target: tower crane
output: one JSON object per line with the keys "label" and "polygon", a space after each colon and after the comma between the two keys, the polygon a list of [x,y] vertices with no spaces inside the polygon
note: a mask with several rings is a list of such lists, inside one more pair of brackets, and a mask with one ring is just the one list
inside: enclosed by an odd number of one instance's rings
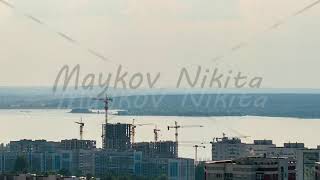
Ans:
{"label": "tower crane", "polygon": [[188,125],[182,126],[178,125],[177,121],[175,121],[175,125],[173,126],[167,126],[168,130],[173,129],[175,129],[175,136],[176,148],[177,153],[178,151],[178,129],[183,128],[187,128],[200,127],[204,127],[201,125]]}
{"label": "tower crane", "polygon": [[157,128],[157,126],[156,124],[154,130],[153,128],[154,136],[154,141],[157,142],[158,142],[159,135],[160,129]]}
{"label": "tower crane", "polygon": [[135,142],[136,128],[137,126],[141,126],[152,125],[154,125],[150,123],[140,124],[135,124],[135,119],[133,119],[131,126],[132,124],[131,129],[132,127],[131,131],[132,139],[132,144],[136,143]]}
{"label": "tower crane", "polygon": [[195,149],[194,162],[196,165],[198,161],[198,150],[199,148],[203,148],[203,149],[207,147],[203,144],[207,144],[208,143],[203,143],[200,141],[194,141],[192,142],[197,142],[200,144],[190,144],[191,140],[190,142],[184,141],[179,144],[180,145],[184,147],[188,147],[191,148],[191,147]]}
{"label": "tower crane", "polygon": [[109,102],[112,102],[113,101],[112,98],[108,97],[108,96],[107,94],[105,98],[93,98],[93,100],[101,101],[104,102],[105,116],[105,124],[109,123],[108,122],[108,114],[109,106]]}
{"label": "tower crane", "polygon": [[80,125],[80,140],[83,140],[83,130],[85,123],[82,122],[82,117],[80,121],[81,122],[75,122],[75,123]]}
{"label": "tower crane", "polygon": [[105,98],[94,98],[93,100],[101,101],[104,102],[105,116],[105,128],[103,124],[102,126],[102,134],[101,138],[102,137],[103,146],[105,149],[107,144],[105,140],[107,134],[106,127],[107,129],[108,119],[108,114],[109,106],[109,102],[112,102],[112,98],[108,97],[108,96],[107,94]]}
{"label": "tower crane", "polygon": [[206,148],[206,146],[202,145],[195,145],[193,146],[195,149],[195,163],[197,163],[198,159],[197,161],[198,157],[198,148]]}

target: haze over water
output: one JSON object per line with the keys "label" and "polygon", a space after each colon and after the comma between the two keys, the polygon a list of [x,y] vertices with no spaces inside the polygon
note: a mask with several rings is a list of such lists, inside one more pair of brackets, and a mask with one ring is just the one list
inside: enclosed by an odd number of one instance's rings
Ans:
{"label": "haze over water", "polygon": [[[320,142],[316,137],[319,137],[320,133],[319,129],[320,125],[320,119],[306,119],[246,116],[240,117],[196,117],[156,116],[110,116],[110,123],[132,123],[132,119],[136,119],[136,124],[142,124],[149,123],[156,124],[161,130],[159,140],[174,140],[174,130],[167,131],[167,125],[174,125],[174,121],[177,121],[179,125],[203,125],[203,128],[183,128],[179,129],[179,140],[182,144],[179,147],[179,156],[184,157],[194,158],[194,150],[193,145],[203,142],[210,142],[215,137],[221,137],[223,132],[230,136],[250,136],[249,138],[241,139],[245,142],[251,142],[255,139],[272,139],[277,146],[282,146],[284,142],[304,142],[306,146],[315,148]],[[2,123],[0,127],[0,143],[7,143],[11,140],[30,139],[43,139],[57,141],[62,139],[79,138],[79,128],[75,121],[79,121],[81,117],[85,123],[84,132],[84,139],[97,140],[97,146],[101,148],[101,125],[104,120],[104,114],[72,114],[67,110],[0,110],[0,120]],[[145,141],[154,141],[154,136],[153,132],[154,124],[147,126],[136,127],[136,142]],[[211,156],[211,144],[206,144],[207,149],[199,149],[198,159],[210,160]]]}

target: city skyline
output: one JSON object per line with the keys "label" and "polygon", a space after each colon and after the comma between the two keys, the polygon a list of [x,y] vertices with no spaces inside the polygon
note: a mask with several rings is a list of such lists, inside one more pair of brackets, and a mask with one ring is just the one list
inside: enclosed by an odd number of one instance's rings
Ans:
{"label": "city skyline", "polygon": [[0,0],[0,111],[0,180],[320,180],[320,110],[319,56],[320,38],[320,0],[112,0]]}

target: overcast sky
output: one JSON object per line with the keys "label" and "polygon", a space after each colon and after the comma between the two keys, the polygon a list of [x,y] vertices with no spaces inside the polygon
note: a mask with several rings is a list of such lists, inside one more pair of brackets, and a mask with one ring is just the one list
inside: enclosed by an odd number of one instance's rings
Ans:
{"label": "overcast sky", "polygon": [[[117,67],[120,63],[130,73],[141,72],[162,73],[157,88],[174,87],[177,81],[180,70],[183,66],[194,73],[197,64],[212,70],[217,66],[221,72],[227,75],[230,69],[234,72],[240,71],[251,77],[258,76],[263,77],[262,88],[320,88],[320,55],[319,51],[320,45],[320,5],[316,6],[300,15],[295,17],[290,17],[293,13],[303,8],[316,0],[176,0],[27,0],[6,0],[17,8],[11,9],[0,3],[0,86],[48,86],[52,85],[58,72],[63,65],[81,65],[81,77],[88,73],[115,73]],[[110,61],[103,61],[87,52],[87,48],[93,49],[107,57]],[[79,43],[73,44],[57,35],[57,31],[62,32],[70,36]],[[247,42],[246,46],[233,53],[229,50],[241,42]],[[25,17],[24,13],[29,14],[47,24],[41,25]],[[266,29],[281,20],[285,20],[283,25],[271,30]],[[212,60],[219,55],[226,55],[217,61]]]}

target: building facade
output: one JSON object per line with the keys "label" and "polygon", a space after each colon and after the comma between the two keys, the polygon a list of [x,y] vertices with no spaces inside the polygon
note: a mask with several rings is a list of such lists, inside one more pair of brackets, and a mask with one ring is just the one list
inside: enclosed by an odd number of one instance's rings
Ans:
{"label": "building facade", "polygon": [[153,158],[145,160],[144,160],[142,164],[142,175],[145,176],[150,177],[154,177],[164,175],[169,179],[167,180],[194,180],[195,178],[194,165],[194,161],[193,159],[181,158]]}
{"label": "building facade", "polygon": [[141,151],[142,152],[144,156],[142,157],[147,158],[178,158],[176,146],[177,148],[177,146],[176,142],[170,141],[160,141],[158,142],[144,142],[134,143],[133,145],[133,149],[137,151]]}
{"label": "building facade", "polygon": [[216,161],[210,162],[205,163],[205,172],[206,180],[231,180],[235,179],[236,180],[240,179],[247,180],[295,180],[295,165],[288,161],[288,159],[282,158],[253,157],[245,157],[247,158],[242,158],[235,160]]}
{"label": "building facade", "polygon": [[132,148],[131,140],[132,130],[132,125],[130,124],[124,124],[118,123],[116,124],[111,124],[103,125],[103,149],[113,150],[122,151],[126,151]]}
{"label": "building facade", "polygon": [[239,158],[248,156],[249,154],[249,152],[247,148],[246,149],[246,144],[241,142],[241,139],[237,138],[222,137],[224,138],[215,138],[212,144],[212,159],[213,161],[224,160],[231,160]]}
{"label": "building facade", "polygon": [[267,156],[270,157],[286,157],[295,160],[297,160],[298,151],[306,149],[303,143],[284,143],[284,146],[282,147],[272,147],[268,148],[267,152]]}
{"label": "building facade", "polygon": [[262,157],[268,154],[268,150],[271,148],[275,148],[276,146],[277,145],[273,144],[272,140],[254,140],[253,144],[247,144],[245,145],[247,150],[248,153],[249,151],[250,156],[260,156]]}
{"label": "building facade", "polygon": [[297,153],[297,179],[300,180],[311,180],[315,179],[316,175],[315,171],[316,163],[320,161],[320,149],[306,149],[302,150],[299,150]]}
{"label": "building facade", "polygon": [[[37,141],[28,140],[14,141],[7,145],[2,147],[0,153],[0,169],[1,173],[9,173],[15,171],[15,165],[18,159],[22,157],[27,164],[26,171],[35,174],[44,174],[48,172],[55,173],[60,173],[68,175],[85,176],[89,174],[97,177],[101,177],[112,174],[119,175],[132,175],[139,176],[156,177],[164,175],[170,180],[194,180],[195,177],[194,172],[194,159],[178,158],[177,155],[176,143],[172,141],[167,141],[144,143],[138,143],[133,148],[130,139],[129,132],[126,127],[118,124],[114,126],[109,126],[108,136],[114,136],[108,141],[110,149],[97,149],[95,141],[71,139],[72,140],[63,140],[60,142],[48,142],[43,140]],[[120,130],[125,137],[116,137],[119,132],[113,132],[110,128],[115,131]]]}
{"label": "building facade", "polygon": [[131,151],[124,151],[120,152],[114,151],[110,151],[100,150],[102,151],[97,151],[95,154],[95,164],[94,166],[95,172],[94,174],[99,177],[103,176],[109,173],[111,174],[124,175],[141,175],[142,163],[142,154],[141,152]]}

